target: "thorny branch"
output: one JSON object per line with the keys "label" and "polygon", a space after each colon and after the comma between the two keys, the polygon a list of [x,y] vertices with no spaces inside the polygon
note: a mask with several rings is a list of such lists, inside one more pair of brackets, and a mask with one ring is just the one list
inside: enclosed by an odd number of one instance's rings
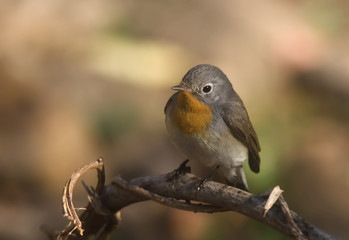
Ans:
{"label": "thorny branch", "polygon": [[[120,210],[130,204],[142,201],[151,200],[166,206],[188,211],[210,213],[226,211],[235,211],[259,221],[287,235],[299,240],[308,239],[335,239],[314,226],[302,218],[296,213],[290,210],[282,195],[282,190],[277,186],[273,189],[257,195],[223,184],[211,181],[204,182],[190,172],[190,167],[186,166],[187,160],[177,169],[167,174],[155,176],[148,176],[126,181],[118,176],[114,178],[111,185],[104,186],[105,177],[104,172],[104,167],[102,159],[98,159],[84,166],[75,172],[66,183],[63,194],[63,207],[64,215],[70,222],[68,226],[60,232],[51,231],[43,225],[42,230],[52,239],[87,239],[92,236],[99,240],[107,239],[111,232],[116,229],[120,221]],[[88,194],[89,204],[79,218],[72,200],[75,183],[86,171],[95,167],[98,171],[98,183],[95,189],[86,187]],[[195,201],[200,203],[190,202]]]}

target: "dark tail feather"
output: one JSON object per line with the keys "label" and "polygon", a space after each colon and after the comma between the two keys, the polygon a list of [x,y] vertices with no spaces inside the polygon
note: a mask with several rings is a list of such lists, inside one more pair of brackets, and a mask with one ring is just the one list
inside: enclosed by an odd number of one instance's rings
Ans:
{"label": "dark tail feather", "polygon": [[260,157],[258,153],[259,152],[253,151],[249,151],[249,158],[248,162],[251,170],[256,173],[259,173],[260,169]]}

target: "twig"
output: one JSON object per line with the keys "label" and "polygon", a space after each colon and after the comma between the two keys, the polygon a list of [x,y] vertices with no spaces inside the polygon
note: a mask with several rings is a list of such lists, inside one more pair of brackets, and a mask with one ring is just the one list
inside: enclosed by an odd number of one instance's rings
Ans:
{"label": "twig", "polygon": [[[80,220],[76,210],[81,208],[75,208],[73,202],[73,198],[74,188],[77,181],[84,173],[91,169],[97,168],[98,178],[98,182],[94,191],[98,196],[103,189],[105,184],[105,179],[104,164],[102,158],[96,160],[85,165],[73,173],[66,183],[63,190],[62,200],[63,216],[67,218],[70,221],[66,228],[59,232],[49,230],[45,225],[41,226],[42,231],[46,234],[52,239],[67,239],[71,236],[73,236],[73,232],[77,229],[82,237],[84,233],[83,224],[83,220]],[[92,209],[91,207],[86,207],[85,211]],[[82,213],[82,218],[84,215]]]}
{"label": "twig", "polygon": [[79,178],[88,170],[96,168],[98,172],[98,179],[102,181],[100,182],[99,180],[96,189],[96,191],[101,188],[104,184],[104,167],[102,158],[100,158],[82,167],[75,172],[74,172],[65,185],[64,188],[62,200],[63,212],[63,216],[65,217],[72,222],[75,226],[77,230],[79,230],[80,235],[83,235],[83,232],[82,223],[79,218],[76,212],[73,202],[73,191],[76,183]]}
{"label": "twig", "polygon": [[[266,217],[265,216],[270,209],[275,203],[276,202],[278,202],[287,222],[289,223],[290,230],[293,236],[298,240],[304,240],[306,239],[301,231],[297,225],[294,221],[291,215],[291,213],[287,204],[282,195],[283,191],[284,190],[281,190],[279,186],[275,186],[269,194],[269,196],[266,203],[264,207],[264,212],[263,217]],[[266,194],[268,193],[263,193]]]}
{"label": "twig", "polygon": [[278,202],[280,205],[281,209],[283,212],[286,219],[290,226],[293,236],[298,240],[304,240],[306,239],[301,231],[295,222],[292,216],[289,208],[288,205],[284,199],[282,195],[280,195],[279,199],[278,197]]}

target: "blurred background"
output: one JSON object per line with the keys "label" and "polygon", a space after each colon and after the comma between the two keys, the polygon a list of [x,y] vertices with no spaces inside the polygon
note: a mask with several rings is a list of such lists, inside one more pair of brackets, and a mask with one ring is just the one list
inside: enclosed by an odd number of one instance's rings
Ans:
{"label": "blurred background", "polygon": [[[38,228],[44,223],[53,229],[61,229],[67,222],[61,215],[61,196],[63,185],[72,172],[82,165],[100,157],[104,158],[108,180],[117,175],[128,178],[166,173],[177,167],[185,158],[170,143],[165,130],[163,108],[172,92],[169,87],[179,83],[184,74],[192,67],[200,63],[208,63],[218,66],[225,72],[244,101],[261,143],[261,172],[255,175],[246,167],[247,180],[253,193],[260,193],[279,184],[290,207],[306,219],[334,236],[345,239],[349,234],[349,2],[341,0],[253,1],[237,0],[232,2],[220,0],[166,1],[54,0],[50,1],[38,0],[17,1],[5,0],[0,3],[0,239],[46,239]],[[199,214],[166,208],[150,201],[130,206],[122,211],[122,224],[111,239],[162,239],[179,240],[244,239],[288,239],[270,228],[237,213]],[[77,204],[86,204],[86,194],[79,185],[75,195]],[[95,171],[86,176],[87,184],[94,184]],[[200,166],[190,161],[194,173],[201,175]]]}

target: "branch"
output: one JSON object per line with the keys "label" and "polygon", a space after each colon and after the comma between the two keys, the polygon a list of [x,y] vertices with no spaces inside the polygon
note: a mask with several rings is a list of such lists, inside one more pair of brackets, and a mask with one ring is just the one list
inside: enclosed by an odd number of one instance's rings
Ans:
{"label": "branch", "polygon": [[[185,165],[187,161],[182,164],[179,168],[167,174],[155,176],[147,176],[126,181],[120,177],[115,177],[110,185],[104,186],[104,176],[103,161],[100,159],[87,165],[73,174],[67,182],[64,193],[64,199],[63,203],[66,215],[71,222],[62,232],[49,231],[46,226],[41,229],[52,239],[85,239],[94,234],[100,240],[107,238],[120,222],[120,216],[119,211],[123,208],[134,203],[149,200],[170,207],[188,211],[210,213],[226,211],[235,211],[259,221],[295,239],[309,239],[313,240],[324,239],[335,239],[305,220],[293,211],[289,210],[288,206],[281,194],[282,190],[277,187],[270,191],[257,195],[220,183],[212,181],[203,181],[194,175],[190,173],[190,168]],[[73,188],[78,177],[89,169],[98,167],[99,181],[96,190],[87,188],[90,203],[79,219],[76,213],[72,200]],[[200,203],[190,202],[195,201]]]}

